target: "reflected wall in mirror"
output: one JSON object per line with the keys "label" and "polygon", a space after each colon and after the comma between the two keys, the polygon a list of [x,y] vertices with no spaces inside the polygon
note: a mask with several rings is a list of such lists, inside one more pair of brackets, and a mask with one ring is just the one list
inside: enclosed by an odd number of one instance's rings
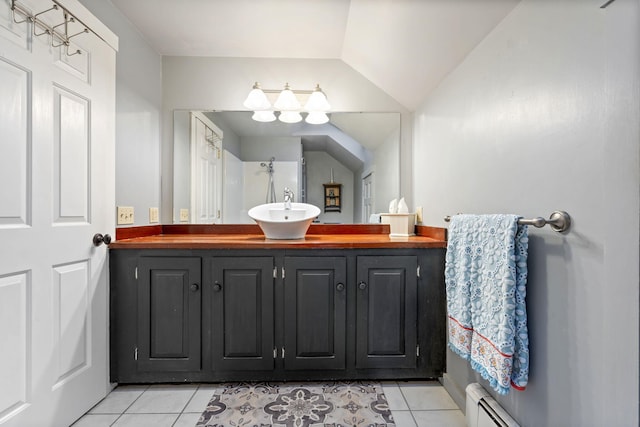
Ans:
{"label": "reflected wall in mirror", "polygon": [[[321,126],[304,123],[288,124],[277,121],[268,123],[257,122],[251,119],[252,112],[238,111],[181,111],[174,111],[174,176],[173,223],[222,223],[231,224],[254,223],[247,213],[253,206],[270,202],[282,202],[285,186],[293,191],[295,201],[313,204],[322,209],[317,223],[367,223],[372,213],[387,212],[389,200],[399,197],[400,155],[400,113],[336,112],[330,114],[330,122]],[[333,176],[333,183],[341,184],[341,210],[324,209],[326,201],[323,184],[330,183]]]}

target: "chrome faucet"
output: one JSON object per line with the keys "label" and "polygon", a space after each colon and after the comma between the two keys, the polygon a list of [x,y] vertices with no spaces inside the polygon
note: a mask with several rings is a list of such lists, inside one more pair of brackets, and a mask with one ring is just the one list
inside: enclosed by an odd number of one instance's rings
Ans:
{"label": "chrome faucet", "polygon": [[284,209],[287,210],[291,210],[291,203],[293,202],[294,198],[294,194],[292,190],[287,187],[285,187],[284,192]]}

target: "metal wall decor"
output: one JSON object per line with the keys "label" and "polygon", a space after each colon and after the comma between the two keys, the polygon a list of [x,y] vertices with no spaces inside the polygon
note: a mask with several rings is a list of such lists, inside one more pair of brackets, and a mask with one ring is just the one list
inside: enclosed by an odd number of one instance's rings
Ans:
{"label": "metal wall decor", "polygon": [[[71,56],[81,54],[79,49],[70,49],[70,45],[71,39],[79,35],[90,33],[97,35],[91,28],[86,25],[60,4],[56,0],[52,0],[52,7],[46,10],[34,14],[15,0],[11,0],[11,6],[13,21],[18,24],[27,23],[32,23],[32,31],[34,36],[51,36],[51,46],[55,48],[59,47],[63,47],[67,56]],[[43,21],[41,17],[53,11],[57,11],[61,12],[63,21],[55,25],[50,25]],[[71,32],[80,28],[82,30],[75,32]]]}

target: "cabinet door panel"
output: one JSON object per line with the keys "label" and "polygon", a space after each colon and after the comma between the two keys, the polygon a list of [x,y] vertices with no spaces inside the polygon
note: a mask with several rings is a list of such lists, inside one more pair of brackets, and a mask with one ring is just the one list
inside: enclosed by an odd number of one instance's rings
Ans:
{"label": "cabinet door panel", "polygon": [[417,341],[417,256],[359,256],[357,260],[357,304],[356,363],[358,368],[415,368],[417,363],[416,349]]}
{"label": "cabinet door panel", "polygon": [[341,257],[286,257],[285,262],[285,301],[284,305],[285,327],[285,369],[295,370],[306,369],[345,369],[346,299],[346,259]]}
{"label": "cabinet door panel", "polygon": [[250,257],[242,258],[217,257],[208,259],[212,282],[207,285],[206,293],[212,312],[204,319],[210,319],[211,345],[212,368],[219,371],[240,370],[264,370],[273,369],[274,363],[273,351],[274,345],[273,296],[273,257]]}
{"label": "cabinet door panel", "polygon": [[201,298],[200,289],[201,267],[199,258],[153,257],[141,257],[139,265],[138,301],[138,371],[198,371],[201,367],[200,313],[201,309]]}

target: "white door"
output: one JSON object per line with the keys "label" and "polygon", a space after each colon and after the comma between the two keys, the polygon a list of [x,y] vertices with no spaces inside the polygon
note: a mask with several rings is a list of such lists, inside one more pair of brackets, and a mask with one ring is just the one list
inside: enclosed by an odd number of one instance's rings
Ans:
{"label": "white door", "polygon": [[196,113],[192,113],[191,123],[192,153],[192,174],[191,221],[195,223],[204,224],[220,223],[222,218],[221,208],[222,204],[222,184],[221,171],[222,131],[218,128],[203,115]]}
{"label": "white door", "polygon": [[[14,23],[9,0],[0,3],[0,344],[0,426],[67,426],[108,393],[108,266],[106,246],[94,247],[92,237],[96,232],[113,234],[115,211],[114,159],[115,121],[115,50],[92,33],[74,37],[69,53],[81,48],[83,54],[68,56],[66,47],[52,47],[49,35],[33,36],[32,23]],[[63,4],[117,48],[117,38],[74,0],[65,0]],[[52,2],[33,0],[26,5],[35,13],[49,9]],[[43,13],[52,26],[64,21],[62,10]]]}
{"label": "white door", "polygon": [[363,210],[363,214],[362,223],[369,223],[370,215],[374,212],[373,208],[374,204],[373,187],[373,173],[370,173],[364,177],[362,181],[362,190],[363,204],[362,202]]}

